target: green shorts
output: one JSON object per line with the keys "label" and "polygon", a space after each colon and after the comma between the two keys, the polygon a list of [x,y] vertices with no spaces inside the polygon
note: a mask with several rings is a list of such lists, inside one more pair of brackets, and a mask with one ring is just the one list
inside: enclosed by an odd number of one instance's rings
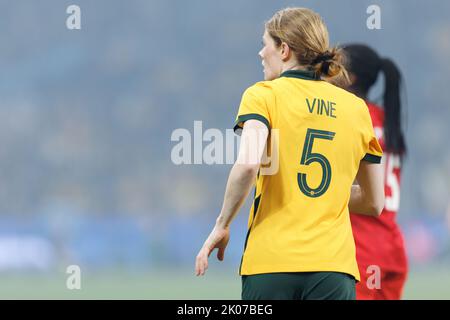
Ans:
{"label": "green shorts", "polygon": [[296,273],[273,273],[242,276],[242,299],[245,300],[356,300],[355,286],[356,282],[353,276],[344,273],[336,272],[300,272]]}

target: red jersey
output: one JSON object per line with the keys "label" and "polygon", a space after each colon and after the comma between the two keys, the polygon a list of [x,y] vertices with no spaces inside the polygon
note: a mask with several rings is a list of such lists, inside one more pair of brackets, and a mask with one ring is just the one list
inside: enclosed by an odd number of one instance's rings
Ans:
{"label": "red jersey", "polygon": [[[396,220],[396,215],[399,207],[400,199],[400,187],[401,169],[400,156],[385,151],[383,155],[383,160],[385,172],[384,178],[385,184],[385,206],[380,217],[373,217],[356,214],[350,214],[353,231],[356,247],[356,254],[359,267],[361,272],[365,272],[366,267],[372,265],[376,265],[385,270],[403,272],[407,270],[407,261],[402,234]],[[383,150],[384,148],[383,130],[384,116],[384,110],[373,104],[367,102],[373,124],[375,133]]]}

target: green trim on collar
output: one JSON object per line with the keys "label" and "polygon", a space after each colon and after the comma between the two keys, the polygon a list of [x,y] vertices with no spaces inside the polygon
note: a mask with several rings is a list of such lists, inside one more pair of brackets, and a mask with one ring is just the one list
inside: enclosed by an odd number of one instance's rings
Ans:
{"label": "green trim on collar", "polygon": [[280,75],[280,77],[286,77],[297,78],[307,80],[321,80],[319,76],[318,78],[315,73],[315,72],[307,70],[287,70]]}

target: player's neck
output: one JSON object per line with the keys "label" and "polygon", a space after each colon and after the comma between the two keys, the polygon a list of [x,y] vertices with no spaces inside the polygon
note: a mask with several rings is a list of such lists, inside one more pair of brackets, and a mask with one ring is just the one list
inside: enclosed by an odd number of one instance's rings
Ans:
{"label": "player's neck", "polygon": [[298,63],[298,62],[291,60],[293,61],[287,61],[287,62],[283,64],[282,69],[282,73],[286,71],[295,70],[306,71],[308,70],[306,67],[299,64]]}

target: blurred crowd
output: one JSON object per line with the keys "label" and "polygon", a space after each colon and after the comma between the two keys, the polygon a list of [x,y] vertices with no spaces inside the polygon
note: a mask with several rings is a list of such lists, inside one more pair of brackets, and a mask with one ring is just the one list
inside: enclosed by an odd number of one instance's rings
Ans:
{"label": "blurred crowd", "polygon": [[[255,0],[242,2],[174,1],[76,1],[82,11],[82,30],[68,30],[65,25],[67,1],[38,1],[5,1],[0,3],[0,147],[0,268],[18,268],[23,265],[44,269],[64,261],[77,259],[86,263],[144,264],[163,261],[189,262],[205,231],[198,221],[216,215],[221,203],[229,165],[174,165],[170,158],[172,131],[178,128],[192,129],[194,120],[202,120],[204,127],[224,130],[232,126],[243,89],[263,77],[258,57],[263,21],[286,3],[268,3]],[[366,42],[398,63],[405,77],[407,110],[406,137],[409,148],[404,170],[399,221],[404,229],[411,260],[419,263],[439,259],[450,259],[450,149],[446,140],[450,133],[450,95],[446,78],[450,70],[450,23],[446,14],[450,9],[450,3],[440,0],[434,8],[424,1],[378,1],[382,11],[382,30],[368,30],[365,25],[366,9],[370,1],[347,0],[338,2],[322,0],[309,5],[324,16],[334,42]],[[241,248],[238,241],[232,250],[238,261]],[[191,240],[192,249],[181,250],[187,239]],[[173,240],[174,228],[182,239]],[[422,19],[427,13],[432,19]],[[245,231],[245,216],[241,225]]]}

